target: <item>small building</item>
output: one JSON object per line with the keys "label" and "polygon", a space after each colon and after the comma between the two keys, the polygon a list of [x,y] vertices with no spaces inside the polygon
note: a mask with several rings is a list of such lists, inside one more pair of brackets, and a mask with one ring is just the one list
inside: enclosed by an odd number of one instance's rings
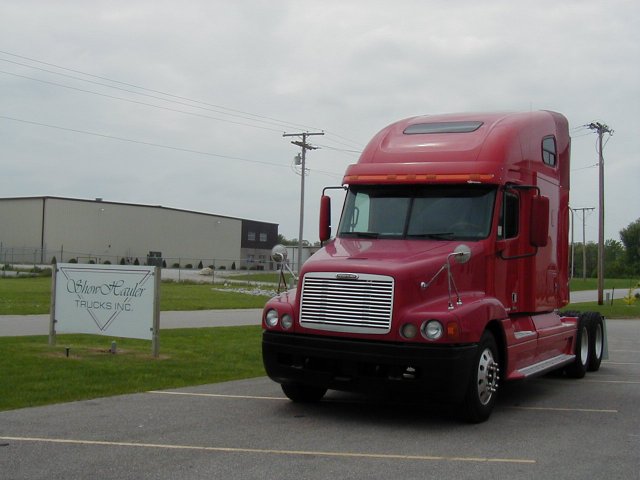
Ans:
{"label": "small building", "polygon": [[161,263],[165,267],[211,266],[228,269],[236,268],[273,269],[270,255],[271,248],[277,243],[278,228],[276,224],[207,213],[158,206],[113,202],[100,199],[90,200],[48,196],[32,197],[0,198],[0,264],[48,264],[54,260],[62,262],[129,264]]}

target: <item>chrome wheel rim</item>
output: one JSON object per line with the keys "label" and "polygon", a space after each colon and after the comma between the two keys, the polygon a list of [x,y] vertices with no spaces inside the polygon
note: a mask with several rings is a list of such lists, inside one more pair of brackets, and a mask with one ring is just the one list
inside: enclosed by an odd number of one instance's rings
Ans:
{"label": "chrome wheel rim", "polygon": [[493,353],[490,348],[485,348],[480,357],[478,365],[477,380],[477,389],[479,401],[482,405],[486,405],[490,402],[493,395],[497,390],[499,375],[498,377],[499,368],[497,363],[494,358]]}
{"label": "chrome wheel rim", "polygon": [[603,351],[603,329],[601,323],[596,325],[594,342],[595,348],[594,347],[596,359],[601,358]]}
{"label": "chrome wheel rim", "polygon": [[585,366],[588,360],[589,344],[588,331],[586,327],[583,327],[582,330],[580,350],[580,359],[582,364]]}

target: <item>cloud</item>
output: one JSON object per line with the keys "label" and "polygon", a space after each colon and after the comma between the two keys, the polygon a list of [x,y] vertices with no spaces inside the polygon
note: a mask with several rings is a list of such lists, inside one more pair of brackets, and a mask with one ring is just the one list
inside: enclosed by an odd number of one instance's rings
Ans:
{"label": "cloud", "polygon": [[[281,133],[323,129],[327,135],[312,140],[323,148],[309,153],[309,165],[314,171],[307,179],[306,237],[314,240],[319,195],[323,185],[339,183],[345,167],[357,159],[349,150],[359,150],[382,127],[405,116],[456,111],[553,109],[566,114],[573,129],[573,174],[571,205],[593,207],[598,169],[584,168],[597,162],[593,133],[576,128],[597,119],[617,130],[606,147],[607,238],[617,238],[617,232],[640,215],[631,205],[640,205],[639,175],[637,167],[640,66],[640,36],[634,24],[640,8],[632,1],[545,1],[529,4],[501,0],[432,2],[332,1],[317,3],[257,0],[244,2],[192,1],[187,3],[139,1],[135,2],[23,1],[3,5],[0,20],[0,50],[53,65],[0,53],[1,115],[34,122],[135,140],[146,145],[0,119],[0,146],[5,165],[0,184],[4,196],[52,194],[155,204],[277,222],[286,236],[297,236],[299,177],[291,169],[292,158],[299,150]],[[115,88],[48,73],[44,69],[110,85]],[[595,240],[596,225],[588,225],[588,238]],[[127,83],[116,83],[79,72]],[[190,149],[215,155],[183,152]]]}

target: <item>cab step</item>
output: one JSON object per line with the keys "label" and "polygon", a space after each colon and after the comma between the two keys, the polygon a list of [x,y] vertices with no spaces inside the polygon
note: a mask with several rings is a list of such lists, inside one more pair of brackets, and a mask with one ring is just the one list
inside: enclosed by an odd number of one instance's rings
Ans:
{"label": "cab step", "polygon": [[542,375],[551,371],[562,367],[572,363],[575,359],[575,355],[562,354],[518,370],[514,376],[525,378]]}

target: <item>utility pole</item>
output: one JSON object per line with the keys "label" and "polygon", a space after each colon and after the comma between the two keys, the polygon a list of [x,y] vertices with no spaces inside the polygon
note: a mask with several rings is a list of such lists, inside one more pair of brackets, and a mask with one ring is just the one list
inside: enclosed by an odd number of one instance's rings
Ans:
{"label": "utility pole", "polygon": [[586,242],[585,235],[586,237],[585,218],[585,212],[588,211],[595,210],[595,207],[581,208],[573,208],[569,207],[572,213],[572,230],[571,234],[572,242],[572,267],[571,278],[573,278],[573,267],[574,263],[573,256],[573,213],[579,210],[582,214],[582,246],[583,244],[582,253],[583,266],[582,269],[582,279],[585,280],[586,278]]}
{"label": "utility pole", "polygon": [[302,137],[302,141],[293,141],[290,143],[301,147],[302,151],[301,156],[301,177],[300,200],[300,216],[299,225],[298,248],[298,266],[297,271],[299,277],[302,265],[303,239],[304,206],[305,179],[306,159],[306,150],[314,150],[318,148],[308,144],[306,140],[308,136],[324,135],[324,132],[303,132],[290,134],[284,133],[282,137]]}
{"label": "utility pole", "polygon": [[598,250],[598,304],[603,306],[604,274],[604,168],[603,145],[603,137],[605,133],[612,135],[613,131],[605,124],[597,122],[593,122],[586,126],[592,130],[597,132],[598,136],[599,170],[599,227]]}

